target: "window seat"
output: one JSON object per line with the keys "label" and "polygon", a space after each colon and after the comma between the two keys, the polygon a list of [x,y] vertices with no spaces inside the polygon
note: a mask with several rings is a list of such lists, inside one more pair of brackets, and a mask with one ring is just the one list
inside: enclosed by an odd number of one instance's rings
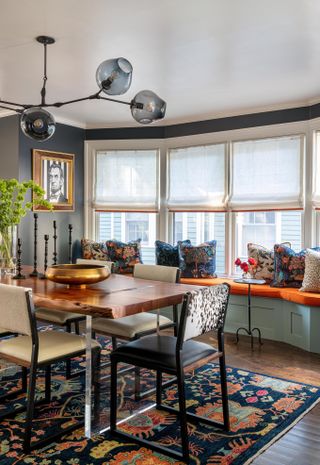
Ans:
{"label": "window seat", "polygon": [[[251,285],[251,295],[259,297],[272,298],[285,300],[303,305],[310,306],[320,307],[320,293],[300,292],[299,289],[291,288],[277,288],[271,287],[267,284],[262,285]],[[248,285],[246,284],[235,283],[233,279],[227,278],[181,278],[181,283],[185,284],[210,286],[226,282],[230,284],[231,288],[231,295],[247,295],[248,289]]]}
{"label": "window seat", "polygon": [[[320,322],[320,293],[313,293],[301,292],[297,289],[289,288],[273,288],[266,284],[264,285],[251,285],[252,327],[259,327],[261,331],[263,340],[271,340],[283,342],[320,355],[320,340],[319,336]],[[208,286],[226,282],[231,285],[231,293],[225,329],[226,332],[233,333],[240,327],[248,327],[248,319],[247,300],[248,285],[235,283],[229,278],[202,279],[182,278],[181,282],[185,284],[192,284]],[[241,347],[241,340],[244,336],[240,335],[239,347]],[[254,348],[259,348],[256,341]],[[264,351],[264,346],[260,349]]]}

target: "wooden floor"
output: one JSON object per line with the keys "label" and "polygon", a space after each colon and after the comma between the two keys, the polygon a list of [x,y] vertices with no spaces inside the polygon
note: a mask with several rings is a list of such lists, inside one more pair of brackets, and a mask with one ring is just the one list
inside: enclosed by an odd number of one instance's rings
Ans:
{"label": "wooden floor", "polygon": [[[251,351],[250,340],[247,336],[240,336],[240,341],[238,345],[234,344],[234,335],[226,335],[226,356],[228,365],[266,374],[272,376],[276,376],[295,381],[299,381],[320,386],[320,355],[312,354],[285,344],[265,340],[263,346],[259,347],[258,342],[254,346],[254,351]],[[251,463],[254,465],[320,465],[320,403],[311,411],[285,435]]]}

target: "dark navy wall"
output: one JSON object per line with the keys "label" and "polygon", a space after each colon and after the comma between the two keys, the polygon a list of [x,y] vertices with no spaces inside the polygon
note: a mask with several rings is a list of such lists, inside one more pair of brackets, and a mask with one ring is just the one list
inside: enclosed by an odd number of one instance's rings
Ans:
{"label": "dark navy wall", "polygon": [[19,137],[18,116],[14,115],[9,117],[0,118],[0,178],[4,178],[6,179],[13,178],[17,178],[18,174],[19,166]]}
{"label": "dark navy wall", "polygon": [[97,140],[136,139],[163,139],[193,135],[218,132],[262,126],[287,123],[310,120],[320,116],[320,103],[314,105],[287,109],[263,112],[219,118],[201,121],[164,126],[143,126],[131,128],[110,128],[88,129],[85,136],[86,140]]}
{"label": "dark navy wall", "polygon": [[[39,258],[39,263],[42,268],[43,264],[44,234],[50,234],[49,247],[49,263],[52,263],[53,242],[52,238],[53,232],[53,220],[56,220],[58,229],[58,239],[57,244],[58,258],[58,262],[63,263],[67,263],[68,257],[68,224],[73,224],[73,239],[80,239],[83,235],[84,182],[84,144],[85,130],[61,124],[57,124],[56,130],[54,136],[48,141],[41,143],[36,142],[26,137],[19,130],[19,177],[20,181],[32,179],[32,149],[48,150],[58,152],[71,153],[75,155],[75,212],[38,212],[39,217],[38,224],[39,248],[38,246]],[[23,263],[33,264],[33,213],[31,212],[22,220],[19,230],[19,234],[23,241]]]}

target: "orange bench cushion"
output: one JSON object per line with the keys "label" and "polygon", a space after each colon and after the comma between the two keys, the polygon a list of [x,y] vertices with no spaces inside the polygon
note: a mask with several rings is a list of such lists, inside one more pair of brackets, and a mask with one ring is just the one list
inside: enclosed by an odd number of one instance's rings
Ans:
{"label": "orange bench cushion", "polygon": [[[320,306],[320,293],[300,292],[299,289],[291,288],[273,288],[266,284],[262,285],[251,285],[251,295],[261,297],[281,299],[289,301],[308,306]],[[197,285],[210,286],[226,282],[230,284],[231,288],[231,294],[238,295],[247,295],[248,289],[248,285],[246,284],[235,283],[231,278],[181,278],[181,283]]]}

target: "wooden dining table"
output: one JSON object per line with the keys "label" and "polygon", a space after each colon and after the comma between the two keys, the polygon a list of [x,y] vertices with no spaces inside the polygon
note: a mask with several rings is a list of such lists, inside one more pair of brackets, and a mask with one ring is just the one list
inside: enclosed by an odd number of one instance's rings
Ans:
{"label": "wooden dining table", "polygon": [[82,314],[86,316],[86,363],[85,386],[85,435],[91,438],[91,402],[92,368],[91,348],[92,334],[92,318],[96,317],[117,318],[146,311],[155,310],[181,303],[186,292],[195,290],[198,286],[147,280],[125,275],[112,274],[108,279],[84,289],[69,288],[65,285],[55,283],[49,280],[29,276],[33,269],[29,266],[23,266],[23,272],[27,279],[14,279],[10,276],[0,276],[0,283],[21,286],[32,289],[34,305],[39,307]]}

